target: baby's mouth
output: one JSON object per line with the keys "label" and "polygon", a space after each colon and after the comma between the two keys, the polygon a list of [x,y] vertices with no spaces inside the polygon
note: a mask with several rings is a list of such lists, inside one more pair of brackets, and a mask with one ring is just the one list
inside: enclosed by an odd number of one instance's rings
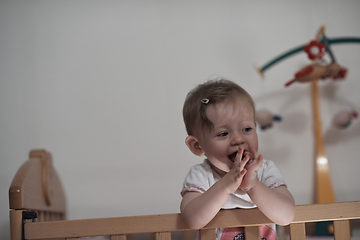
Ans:
{"label": "baby's mouth", "polygon": [[[228,156],[228,157],[233,163],[235,160],[236,156],[238,152],[239,151],[237,151],[233,153]],[[245,156],[245,154],[243,153],[241,161],[242,160],[243,160]]]}
{"label": "baby's mouth", "polygon": [[229,160],[230,159],[233,163],[238,152],[237,151],[233,153],[228,156]]}

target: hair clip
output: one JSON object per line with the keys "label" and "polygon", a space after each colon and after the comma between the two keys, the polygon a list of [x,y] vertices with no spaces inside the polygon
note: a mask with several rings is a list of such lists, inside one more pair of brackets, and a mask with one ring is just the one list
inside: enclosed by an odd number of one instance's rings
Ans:
{"label": "hair clip", "polygon": [[209,99],[207,98],[205,98],[201,100],[202,103],[207,105],[209,103]]}

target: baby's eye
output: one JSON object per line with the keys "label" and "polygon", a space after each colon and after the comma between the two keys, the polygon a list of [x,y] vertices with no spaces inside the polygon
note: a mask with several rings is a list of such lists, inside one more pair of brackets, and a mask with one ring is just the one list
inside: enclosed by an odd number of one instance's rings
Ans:
{"label": "baby's eye", "polygon": [[223,132],[217,135],[220,137],[226,137],[228,134],[228,132]]}
{"label": "baby's eye", "polygon": [[245,129],[244,127],[243,132],[249,132],[253,129],[250,127],[246,128]]}

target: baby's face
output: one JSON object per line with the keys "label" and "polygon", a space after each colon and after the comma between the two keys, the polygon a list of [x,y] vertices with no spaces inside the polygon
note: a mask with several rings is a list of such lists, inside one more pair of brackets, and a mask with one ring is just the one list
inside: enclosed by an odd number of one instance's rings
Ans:
{"label": "baby's face", "polygon": [[217,168],[223,172],[228,172],[232,167],[235,156],[240,147],[244,149],[245,152],[249,152],[252,149],[258,150],[258,140],[253,111],[252,107],[243,101],[238,100],[234,102],[226,102],[208,106],[206,110],[206,114],[209,120],[213,123],[214,127],[211,131],[205,129],[203,134],[199,134],[199,144],[210,162]]}

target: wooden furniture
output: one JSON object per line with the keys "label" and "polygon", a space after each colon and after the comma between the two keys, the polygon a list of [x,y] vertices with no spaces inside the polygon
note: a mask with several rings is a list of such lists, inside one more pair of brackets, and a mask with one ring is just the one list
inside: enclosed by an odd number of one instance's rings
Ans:
{"label": "wooden furniture", "polygon": [[[52,165],[51,154],[43,150],[31,151],[29,159],[20,167],[13,180],[9,189],[11,240],[29,239],[34,240],[47,239],[78,240],[82,237],[108,235],[111,240],[126,240],[130,234],[145,233],[153,233],[156,240],[171,240],[171,232],[190,231],[182,219],[180,214],[168,214],[126,217],[73,220],[65,220],[66,212],[65,196],[58,177]],[[296,206],[296,213],[294,221],[290,225],[291,240],[305,240],[305,222],[334,221],[335,240],[350,240],[350,228],[349,219],[360,219],[360,201],[354,202],[333,203]],[[245,226],[246,240],[259,240],[259,226],[273,223],[256,208],[254,209],[242,209],[222,210],[217,215],[207,226],[200,230],[200,236],[201,240],[210,239],[215,240],[215,228]]]}
{"label": "wooden furniture", "polygon": [[[325,153],[325,148],[323,142],[322,123],[321,118],[320,105],[320,101],[318,85],[319,80],[314,78],[311,82],[312,94],[313,114],[313,118],[315,141],[315,171],[316,193],[316,203],[331,203],[336,201],[334,193],[332,186],[329,168],[328,159]],[[325,26],[321,26],[316,35],[315,39],[319,42],[325,33]]]}
{"label": "wooden furniture", "polygon": [[314,128],[316,149],[315,150],[316,157],[315,158],[315,172],[316,178],[315,176],[316,184],[316,203],[328,203],[335,202],[335,197],[332,186],[331,181],[328,159],[325,153],[325,150],[323,142],[322,131],[322,127],[320,113],[318,90],[318,79],[311,82],[312,86],[313,109],[314,115]]}

